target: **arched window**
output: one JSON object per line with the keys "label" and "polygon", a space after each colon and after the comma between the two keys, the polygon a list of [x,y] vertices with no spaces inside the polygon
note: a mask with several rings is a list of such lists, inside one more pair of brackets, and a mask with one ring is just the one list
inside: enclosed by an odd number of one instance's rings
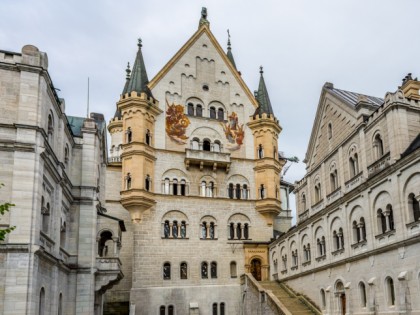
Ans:
{"label": "arched window", "polygon": [[360,297],[361,305],[362,307],[366,307],[367,303],[366,288],[364,283],[362,282],[359,283]]}
{"label": "arched window", "polygon": [[147,128],[145,137],[146,143],[147,145],[151,145],[151,134],[149,128],[148,130]]}
{"label": "arched window", "polygon": [[336,250],[340,249],[340,241],[338,235],[338,234],[334,229],[333,233],[334,245],[334,249]]}
{"label": "arched window", "polygon": [[174,306],[172,305],[171,304],[168,308],[168,315],[174,315]]}
{"label": "arched window", "polygon": [[228,187],[228,195],[230,199],[233,199],[234,197],[234,187],[233,183],[230,183]]}
{"label": "arched window", "polygon": [[215,262],[211,262],[211,278],[217,278],[217,263]]}
{"label": "arched window", "polygon": [[187,226],[185,221],[182,221],[181,223],[180,232],[181,238],[186,238]]}
{"label": "arched window", "polygon": [[189,116],[194,116],[194,105],[192,103],[188,103],[187,108],[187,112]]}
{"label": "arched window", "polygon": [[331,192],[336,190],[338,187],[338,178],[337,171],[335,168],[330,174],[330,178]]}
{"label": "arched window", "polygon": [[249,238],[249,226],[246,222],[244,225],[244,238],[247,239]]}
{"label": "arched window", "polygon": [[331,139],[333,135],[332,123],[329,123],[328,126],[328,139]]}
{"label": "arched window", "polygon": [[218,152],[222,151],[220,149],[221,145],[220,147],[220,143],[219,141],[215,141],[213,145],[213,150],[214,152]]}
{"label": "arched window", "polygon": [[420,219],[420,209],[419,202],[416,198],[414,194],[415,193],[410,193],[408,197],[408,201],[409,211],[411,212],[413,219],[413,221],[419,221]]}
{"label": "arched window", "polygon": [[160,306],[160,313],[158,314],[162,315],[166,315],[166,307],[164,306]]}
{"label": "arched window", "polygon": [[210,239],[215,239],[215,226],[214,222],[211,222],[210,224],[209,231],[209,235]]}
{"label": "arched window", "polygon": [[356,243],[360,242],[360,237],[359,232],[358,225],[356,221],[353,221],[352,225],[353,235],[353,239],[354,243]]}
{"label": "arched window", "polygon": [[359,173],[358,158],[358,156],[356,152],[352,157],[349,158],[350,174],[350,176],[351,178],[355,176]]}
{"label": "arched window", "polygon": [[389,276],[386,280],[387,296],[388,305],[391,306],[395,305],[395,291],[393,279],[390,277]]}
{"label": "arched window", "polygon": [[60,231],[60,246],[61,248],[65,248],[66,244],[66,222],[61,222]]}
{"label": "arched window", "polygon": [[69,148],[67,144],[66,144],[64,152],[64,162],[67,166],[68,165],[69,159]]}
{"label": "arched window", "polygon": [[219,108],[217,114],[217,118],[219,121],[223,121],[224,119],[224,110],[221,108]]}
{"label": "arched window", "polygon": [[229,231],[230,239],[234,239],[235,235],[234,228],[234,223],[230,223],[229,227]]}
{"label": "arched window", "polygon": [[131,127],[128,127],[126,132],[126,136],[127,142],[128,143],[132,142],[132,132]]}
{"label": "arched window", "polygon": [[263,147],[260,143],[258,147],[257,154],[258,158],[261,159],[264,157],[264,152]]}
{"label": "arched window", "polygon": [[236,199],[241,199],[241,188],[240,184],[236,184],[235,195]]}
{"label": "arched window", "polygon": [[263,184],[261,184],[260,189],[260,199],[265,199],[265,189]]}
{"label": "arched window", "polygon": [[208,266],[207,262],[202,262],[201,267],[201,278],[203,279],[207,279],[208,277]]}
{"label": "arched window", "polygon": [[54,127],[52,114],[49,114],[48,119],[48,142],[49,140],[50,144],[52,144],[53,138]]}
{"label": "arched window", "polygon": [[220,303],[220,315],[225,315],[225,303],[221,302],[223,303]]}
{"label": "arched window", "polygon": [[206,183],[207,182],[203,181],[201,183],[201,196],[204,197],[206,196]]}
{"label": "arched window", "polygon": [[172,232],[173,238],[178,238],[178,222],[175,220],[174,219],[172,226]]}
{"label": "arched window", "polygon": [[170,180],[169,178],[165,178],[164,183],[164,193],[166,194],[170,194]]}
{"label": "arched window", "polygon": [[185,180],[181,180],[180,185],[181,195],[184,196],[186,195],[186,182]]}
{"label": "arched window", "polygon": [[100,237],[98,243],[98,256],[101,257],[108,257],[112,255],[113,246],[112,233],[109,231],[105,231],[100,234]]}
{"label": "arched window", "polygon": [[180,265],[180,279],[188,279],[188,275],[187,264],[186,262],[182,262]]}
{"label": "arched window", "polygon": [[42,230],[44,233],[48,233],[49,231],[50,214],[51,208],[50,210],[50,205],[48,202],[45,208],[43,208],[43,212],[41,209],[42,217]]}
{"label": "arched window", "polygon": [[212,308],[212,315],[218,315],[218,307],[217,303],[213,303]]}
{"label": "arched window", "polygon": [[63,307],[62,308],[63,301],[62,303],[63,298],[62,297],[62,293],[59,294],[58,309],[58,315],[62,315],[62,309]]}
{"label": "arched window", "polygon": [[377,210],[377,214],[378,230],[381,235],[387,231],[387,227],[386,218],[384,213],[381,208]]}
{"label": "arched window", "polygon": [[202,105],[199,105],[199,103],[196,107],[196,116],[198,117],[202,117]]}
{"label": "arched window", "polygon": [[231,278],[237,278],[237,265],[235,261],[232,261],[230,264],[230,272]]}
{"label": "arched window", "polygon": [[212,119],[216,119],[216,111],[215,107],[210,107],[210,118]]}
{"label": "arched window", "polygon": [[206,239],[207,237],[207,222],[202,222],[201,227],[202,235],[202,239]]}
{"label": "arched window", "polygon": [[199,139],[195,138],[194,138],[192,142],[192,150],[199,150]]}
{"label": "arched window", "polygon": [[131,189],[131,185],[132,183],[131,174],[129,173],[127,173],[125,180],[126,178],[126,188],[127,190]]}
{"label": "arched window", "polygon": [[315,203],[319,202],[319,200],[320,202],[322,197],[321,190],[321,184],[318,182],[315,186]]}
{"label": "arched window", "polygon": [[307,207],[306,204],[306,196],[303,192],[301,199],[302,205],[302,210],[303,210],[305,211]]}
{"label": "arched window", "polygon": [[146,191],[150,191],[151,189],[151,179],[149,175],[147,175],[145,179],[145,187]]}
{"label": "arched window", "polygon": [[326,307],[326,297],[324,289],[321,289],[320,293],[321,297],[321,305],[322,309],[325,309]]}
{"label": "arched window", "polygon": [[236,234],[238,239],[242,239],[242,232],[241,223],[238,223],[236,229]]}
{"label": "arched window", "polygon": [[169,262],[165,262],[167,263],[164,263],[163,268],[163,279],[166,280],[170,280],[171,278],[171,266]]}
{"label": "arched window", "polygon": [[245,183],[243,186],[243,199],[247,199],[249,198],[248,187]]}
{"label": "arched window", "polygon": [[45,313],[45,289],[42,287],[40,291],[39,300],[39,315],[44,315]]}
{"label": "arched window", "polygon": [[359,227],[361,236],[361,240],[364,241],[366,240],[366,227],[364,218],[362,217],[360,220]]}
{"label": "arched window", "polygon": [[376,159],[378,159],[383,156],[384,152],[383,141],[380,134],[377,134],[374,139],[374,147],[375,155]]}
{"label": "arched window", "polygon": [[389,223],[389,230],[393,231],[394,229],[395,231],[395,227],[393,214],[393,210],[391,205],[387,205],[387,210],[386,210],[388,215],[389,221],[388,219]]}
{"label": "arched window", "polygon": [[168,220],[167,219],[164,223],[164,236],[165,238],[169,238],[170,234],[170,224]]}
{"label": "arched window", "polygon": [[209,182],[209,185],[207,187],[207,197],[213,197],[214,188],[214,184],[213,182]]}
{"label": "arched window", "polygon": [[344,240],[343,229],[341,228],[339,228],[338,236],[340,244],[339,244],[340,246],[339,247],[340,249],[344,249]]}
{"label": "arched window", "polygon": [[211,147],[211,144],[209,140],[204,140],[203,143],[203,151],[210,151]]}
{"label": "arched window", "polygon": [[177,179],[173,179],[173,195],[178,195],[178,181]]}

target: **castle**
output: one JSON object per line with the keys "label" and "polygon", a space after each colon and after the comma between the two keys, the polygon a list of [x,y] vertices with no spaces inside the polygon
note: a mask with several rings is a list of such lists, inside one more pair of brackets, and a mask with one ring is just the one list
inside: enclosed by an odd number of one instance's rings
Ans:
{"label": "castle", "polygon": [[[154,78],[149,81],[140,39],[132,69],[128,65],[113,117],[107,125],[102,114],[91,113],[87,118],[66,116],[64,99],[59,98],[49,75],[47,54],[30,45],[24,46],[21,53],[0,51],[0,179],[5,185],[0,191],[0,200],[14,203],[15,207],[1,218],[0,227],[17,227],[0,245],[0,314],[103,314],[158,315],[293,314],[280,299],[260,285],[270,280],[279,280],[309,297],[324,314],[363,314],[420,312],[415,298],[419,293],[420,172],[418,147],[420,127],[419,82],[408,75],[397,92],[387,94],[384,100],[337,89],[329,83],[324,86],[306,158],[308,174],[294,185],[281,180],[282,168],[288,160],[282,154],[278,138],[282,128],[274,114],[261,67],[258,89],[252,94],[237,69],[229,41],[226,53],[210,30],[207,11],[203,9],[198,29]],[[298,224],[292,228],[288,195],[294,188],[297,196]]]}

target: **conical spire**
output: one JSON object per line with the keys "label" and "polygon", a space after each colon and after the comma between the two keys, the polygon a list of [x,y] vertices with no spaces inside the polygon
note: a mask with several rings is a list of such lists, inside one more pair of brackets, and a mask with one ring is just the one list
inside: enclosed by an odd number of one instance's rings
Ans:
{"label": "conical spire", "polygon": [[131,73],[126,92],[129,93],[133,91],[140,93],[145,92],[148,96],[152,96],[151,92],[147,86],[149,82],[143,58],[141,49],[142,43],[141,39],[138,39],[138,50],[137,54]]}
{"label": "conical spire", "polygon": [[127,91],[129,83],[131,71],[130,67],[130,63],[128,61],[126,71],[126,82],[122,93],[123,95],[127,93]]}
{"label": "conical spire", "polygon": [[[125,95],[127,93],[128,85],[129,83],[131,70],[130,69],[130,64],[128,61],[126,71],[126,80],[122,93],[122,95]],[[116,111],[114,115],[114,119],[115,118],[121,119],[121,113],[117,107]]]}
{"label": "conical spire", "polygon": [[233,55],[231,49],[230,35],[229,30],[227,30],[228,36],[228,41],[227,46],[228,44],[227,51],[227,56],[230,61],[234,67],[235,69],[236,70],[237,70]]}
{"label": "conical spire", "polygon": [[260,70],[260,78],[258,91],[255,91],[255,96],[257,100],[259,105],[254,114],[254,116],[263,114],[263,113],[267,114],[274,115],[274,114],[269,97],[267,89],[265,83],[263,75],[263,68],[261,65]]}

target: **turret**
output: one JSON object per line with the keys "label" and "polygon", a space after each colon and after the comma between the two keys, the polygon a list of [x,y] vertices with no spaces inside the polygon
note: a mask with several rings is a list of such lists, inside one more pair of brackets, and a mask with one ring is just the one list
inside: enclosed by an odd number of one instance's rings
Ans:
{"label": "turret", "polygon": [[156,117],[162,113],[148,86],[148,79],[141,49],[141,40],[139,40],[137,55],[130,76],[127,70],[127,80],[123,92],[117,105],[117,109],[121,114],[123,136],[121,160],[122,166],[122,174],[121,203],[130,213],[133,222],[139,222],[143,212],[151,208],[155,203],[153,183],[155,163],[154,134]]}
{"label": "turret", "polygon": [[280,190],[279,183],[280,175],[284,162],[278,155],[278,136],[282,129],[274,115],[263,75],[263,71],[261,66],[260,71],[260,79],[258,91],[255,91],[255,97],[259,105],[254,113],[250,118],[250,122],[248,122],[248,126],[252,131],[254,139],[255,165],[254,170],[255,174],[256,192],[257,197],[256,210],[264,216],[269,226],[273,225],[273,220],[280,212]]}

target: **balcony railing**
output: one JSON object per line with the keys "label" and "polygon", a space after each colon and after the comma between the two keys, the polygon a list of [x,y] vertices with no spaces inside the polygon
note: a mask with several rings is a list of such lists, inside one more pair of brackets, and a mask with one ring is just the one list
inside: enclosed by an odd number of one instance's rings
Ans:
{"label": "balcony railing", "polygon": [[368,175],[369,177],[372,176],[386,168],[390,163],[390,153],[388,152],[380,158],[380,159],[368,166]]}
{"label": "balcony railing", "polygon": [[333,202],[339,198],[340,196],[341,198],[341,187],[338,188],[334,191],[328,195],[327,196],[327,203],[329,204]]}
{"label": "balcony railing", "polygon": [[345,184],[346,192],[348,192],[357,187],[363,182],[363,174],[361,171],[360,173],[356,175],[348,181]]}
{"label": "balcony railing", "polygon": [[121,162],[121,157],[109,157],[108,159],[108,163],[117,163]]}
{"label": "balcony railing", "polygon": [[97,257],[96,260],[96,267],[97,267],[99,271],[115,271],[119,272],[121,269],[121,262],[119,258],[117,257]]}
{"label": "balcony railing", "polygon": [[303,213],[299,215],[299,223],[301,223],[309,218],[309,209],[303,212]]}
{"label": "balcony railing", "polygon": [[188,169],[190,165],[199,165],[200,169],[202,170],[204,166],[208,166],[212,167],[214,171],[221,167],[226,169],[226,172],[228,172],[231,164],[230,153],[226,153],[198,150],[186,149],[185,162],[186,168]]}

